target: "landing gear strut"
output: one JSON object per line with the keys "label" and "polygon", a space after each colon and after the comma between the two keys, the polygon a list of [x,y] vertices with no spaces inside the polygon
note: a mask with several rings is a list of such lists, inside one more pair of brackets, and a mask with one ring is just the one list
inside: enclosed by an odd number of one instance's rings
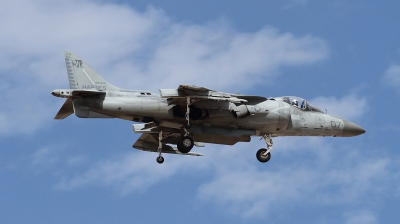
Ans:
{"label": "landing gear strut", "polygon": [[158,156],[156,160],[159,164],[162,164],[164,162],[164,158],[163,158],[161,153],[162,151],[162,142],[163,138],[162,131],[160,131],[159,134],[159,141],[158,152]]}
{"label": "landing gear strut", "polygon": [[271,157],[271,155],[270,151],[271,151],[273,146],[273,142],[272,139],[271,134],[264,134],[263,137],[267,145],[267,149],[263,148],[258,150],[256,154],[257,159],[261,162],[264,163],[269,161]]}
{"label": "landing gear strut", "polygon": [[185,132],[184,136],[178,141],[177,146],[177,147],[180,152],[185,154],[190,152],[194,145],[194,142],[192,138],[190,136],[189,138],[189,133],[188,129],[192,128],[191,127],[190,120],[190,106],[192,102],[190,97],[187,97],[186,105],[187,107],[185,116],[187,123],[185,123],[183,128]]}
{"label": "landing gear strut", "polygon": [[187,97],[187,101],[186,103],[187,105],[185,117],[187,121],[187,124],[184,125],[186,129],[190,129],[191,128],[190,121],[190,109],[191,101],[190,97]]}

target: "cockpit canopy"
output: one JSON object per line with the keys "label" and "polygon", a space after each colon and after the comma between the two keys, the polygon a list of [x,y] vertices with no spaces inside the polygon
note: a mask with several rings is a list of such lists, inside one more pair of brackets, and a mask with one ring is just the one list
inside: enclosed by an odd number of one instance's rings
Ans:
{"label": "cockpit canopy", "polygon": [[284,97],[280,97],[281,100],[289,104],[297,107],[302,110],[307,111],[323,113],[323,111],[314,106],[310,103],[304,99],[300,97],[292,96],[286,96]]}

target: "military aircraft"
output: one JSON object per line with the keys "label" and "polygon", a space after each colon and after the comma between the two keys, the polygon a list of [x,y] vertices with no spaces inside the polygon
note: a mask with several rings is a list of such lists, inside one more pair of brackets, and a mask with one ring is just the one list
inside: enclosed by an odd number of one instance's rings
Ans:
{"label": "military aircraft", "polygon": [[193,85],[181,85],[176,89],[160,89],[158,94],[140,90],[128,90],[119,88],[109,83],[91,68],[87,63],[74,53],[64,52],[70,89],[56,89],[50,93],[56,97],[67,98],[65,102],[54,119],[64,119],[73,113],[80,118],[118,118],[141,123],[132,124],[134,133],[142,133],[132,147],[140,150],[158,153],[157,162],[161,164],[165,161],[161,153],[167,153],[197,156],[203,156],[199,153],[190,152],[194,146],[203,147],[205,143],[233,145],[239,142],[250,142],[252,136],[261,136],[265,141],[268,147],[257,150],[256,157],[259,161],[264,163],[270,161],[273,142],[271,137],[284,136],[318,136],[349,137],[364,134],[365,130],[356,124],[334,115],[327,114],[302,98],[285,96],[268,98],[260,96],[227,93]]}

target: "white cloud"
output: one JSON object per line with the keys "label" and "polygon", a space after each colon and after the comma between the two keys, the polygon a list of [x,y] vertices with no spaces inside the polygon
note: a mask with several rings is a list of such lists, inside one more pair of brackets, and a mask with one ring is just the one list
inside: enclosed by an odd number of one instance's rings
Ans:
{"label": "white cloud", "polygon": [[33,158],[32,165],[37,166],[49,165],[53,165],[54,163],[58,162],[60,158],[59,158],[58,154],[54,152],[55,151],[50,148],[41,148],[33,154]]}
{"label": "white cloud", "polygon": [[5,89],[0,96],[0,100],[2,104],[0,111],[0,135],[6,135],[18,133],[31,133],[43,124],[46,120],[50,120],[54,117],[57,110],[53,103],[48,103],[43,99],[50,96],[50,91],[46,90],[40,89],[40,85],[36,86],[34,85],[35,81],[32,81],[31,84],[13,85],[8,89]]}
{"label": "white cloud", "polygon": [[367,210],[361,210],[359,211],[350,213],[346,213],[345,216],[346,221],[344,222],[347,224],[370,224],[379,223],[374,213],[374,212]]}
{"label": "white cloud", "polygon": [[66,176],[60,183],[56,185],[56,188],[64,190],[72,190],[77,188],[95,186],[110,186],[115,189],[115,191],[122,195],[146,189],[156,183],[169,178],[178,173],[184,173],[184,167],[199,168],[203,165],[193,163],[195,158],[188,156],[183,156],[186,158],[180,158],[182,156],[177,156],[178,158],[171,158],[165,157],[168,162],[166,162],[162,165],[157,164],[155,160],[156,156],[156,153],[134,152],[119,155],[112,159],[104,160],[90,165],[88,170],[75,176],[70,177]]}
{"label": "white cloud", "polygon": [[[297,143],[297,152],[290,149],[286,149],[284,144],[278,146],[276,141],[273,155],[282,157],[286,160],[290,160],[290,164],[281,164],[273,163],[267,164],[260,170],[255,164],[248,166],[238,166],[234,163],[224,163],[224,168],[217,167],[215,177],[209,182],[202,185],[199,189],[199,197],[212,203],[219,203],[222,207],[230,209],[232,213],[239,214],[246,218],[267,216],[271,213],[276,212],[289,205],[299,205],[307,201],[307,206],[328,206],[332,205],[353,206],[359,206],[367,195],[370,200],[378,200],[377,195],[390,190],[397,180],[392,179],[389,164],[397,162],[384,158],[370,159],[369,155],[363,155],[354,147],[345,146],[332,148],[325,140],[315,141],[311,138],[304,138],[300,141],[295,138],[284,138],[285,142],[292,141]],[[281,153],[288,150],[292,153]]]}
{"label": "white cloud", "polygon": [[149,63],[149,69],[146,73],[146,76],[154,77],[161,80],[160,86],[174,87],[182,83],[195,83],[217,89],[227,89],[233,87],[237,90],[244,89],[262,80],[267,76],[273,75],[275,70],[282,66],[308,64],[321,60],[327,56],[327,49],[323,41],[317,38],[309,36],[298,38],[290,34],[280,34],[274,28],[265,28],[255,33],[239,33],[232,31],[227,31],[222,23],[215,26],[190,26],[174,25],[169,34],[156,51],[153,58]]}
{"label": "white cloud", "polygon": [[162,11],[150,7],[144,12],[139,12],[125,5],[108,4],[85,1],[71,1],[65,2],[18,0],[13,2],[1,0],[0,39],[0,64],[2,100],[0,134],[31,133],[41,126],[46,126],[62,104],[61,100],[53,99],[49,92],[54,89],[68,87],[62,50],[69,50],[78,54],[109,81],[123,88],[135,88],[156,90],[160,88],[173,88],[182,83],[187,83],[207,86],[225,91],[235,87],[235,91],[247,88],[266,77],[273,76],[281,66],[296,66],[318,62],[329,56],[328,48],[323,40],[312,36],[297,37],[289,33],[281,33],[272,27],[266,27],[255,33],[243,33],[236,31],[223,21],[217,21],[207,24],[200,25],[177,23],[172,23]]}
{"label": "white cloud", "polygon": [[400,65],[398,65],[394,64],[396,65],[391,65],[385,72],[383,76],[383,79],[386,84],[391,86],[398,87],[400,86]]}
{"label": "white cloud", "polygon": [[367,99],[364,97],[359,97],[355,95],[348,95],[339,99],[335,97],[318,97],[311,100],[310,102],[322,110],[327,109],[329,115],[330,114],[342,116],[345,119],[349,120],[358,117],[364,113],[365,113],[368,108]]}
{"label": "white cloud", "polygon": [[[166,160],[164,164],[160,165],[155,162],[156,153],[135,152],[124,154],[89,164],[86,170],[82,170],[71,172],[63,177],[61,182],[57,184],[57,188],[63,190],[71,190],[88,187],[98,187],[114,189],[117,193],[122,195],[143,191],[154,185],[164,185],[169,180],[176,178],[183,178],[194,173],[202,173],[201,184],[198,188],[197,198],[202,200],[206,205],[210,204],[235,215],[247,219],[261,218],[283,210],[289,206],[296,206],[306,203],[308,207],[315,207],[326,206],[341,207],[340,211],[349,223],[359,220],[374,220],[372,215],[365,217],[360,213],[347,213],[355,208],[362,206],[369,208],[365,203],[365,199],[378,203],[382,195],[395,194],[393,190],[400,179],[393,172],[392,166],[400,162],[394,158],[377,157],[375,153],[366,151],[355,145],[331,145],[338,139],[316,138],[276,138],[272,160],[266,164],[259,164],[254,155],[257,148],[264,147],[264,142],[255,139],[250,143],[241,143],[234,146],[224,146],[208,144],[204,151],[205,157],[175,156],[165,155]],[[286,161],[281,164],[274,161]]]}

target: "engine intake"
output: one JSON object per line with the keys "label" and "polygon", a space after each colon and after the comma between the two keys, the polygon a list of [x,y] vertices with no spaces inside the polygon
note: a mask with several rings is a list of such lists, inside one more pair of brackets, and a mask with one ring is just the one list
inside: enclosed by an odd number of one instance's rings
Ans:
{"label": "engine intake", "polygon": [[235,118],[243,117],[249,115],[249,111],[246,105],[240,105],[238,106],[232,111]]}

